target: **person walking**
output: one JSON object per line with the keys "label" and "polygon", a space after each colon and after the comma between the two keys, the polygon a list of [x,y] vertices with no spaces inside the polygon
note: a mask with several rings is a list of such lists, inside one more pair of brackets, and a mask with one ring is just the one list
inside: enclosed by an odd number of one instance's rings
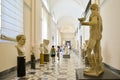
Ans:
{"label": "person walking", "polygon": [[55,61],[56,49],[55,51],[54,44],[51,48],[50,53],[52,59],[52,63],[56,62]]}
{"label": "person walking", "polygon": [[60,46],[57,46],[57,55],[59,61],[60,59]]}

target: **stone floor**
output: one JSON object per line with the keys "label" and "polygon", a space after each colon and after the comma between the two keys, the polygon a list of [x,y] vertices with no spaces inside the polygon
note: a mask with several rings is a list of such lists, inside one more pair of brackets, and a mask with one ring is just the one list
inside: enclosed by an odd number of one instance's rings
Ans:
{"label": "stone floor", "polygon": [[[61,53],[60,57],[61,57],[59,61],[58,60],[56,56],[56,62],[54,63],[51,62],[51,58],[50,57],[50,62],[46,64],[42,65],[40,65],[38,61],[38,63],[36,63],[36,69],[34,70],[30,69],[30,66],[26,66],[27,70],[26,71],[26,76],[22,78],[17,77],[17,71],[14,71],[6,75],[1,78],[0,79],[1,80],[76,80],[76,70],[79,69],[84,68],[84,62],[81,58],[79,54],[72,51],[70,53],[70,58],[63,58],[63,53]],[[84,76],[80,77],[83,79],[87,79],[87,80],[89,79]],[[82,73],[81,75],[83,75]]]}
{"label": "stone floor", "polygon": [[35,70],[31,70],[29,67],[26,72],[26,77],[22,78],[20,78],[16,77],[16,76],[10,79],[11,80],[76,80],[76,76],[75,71],[77,68],[82,68],[83,66],[83,64],[80,59],[80,56],[76,53],[71,52],[70,54],[70,58],[63,58],[63,54],[61,52],[61,57],[59,61],[57,60],[57,56],[56,58],[56,62],[54,63],[51,62],[51,59],[49,63],[42,65],[41,66],[38,62],[36,65],[36,69]]}

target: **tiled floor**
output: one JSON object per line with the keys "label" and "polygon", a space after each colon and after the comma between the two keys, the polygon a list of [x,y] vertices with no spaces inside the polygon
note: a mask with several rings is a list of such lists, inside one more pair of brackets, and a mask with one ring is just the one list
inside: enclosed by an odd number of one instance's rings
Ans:
{"label": "tiled floor", "polygon": [[39,64],[36,65],[36,69],[34,70],[29,69],[25,72],[27,73],[25,78],[22,78],[14,77],[11,79],[9,80],[76,80],[75,69],[80,68],[82,68],[84,66],[80,59],[80,56],[78,54],[71,51],[70,56],[70,58],[64,58],[62,57],[63,55],[61,52],[61,59],[58,61],[56,56],[56,62],[54,63],[51,62],[51,59],[49,63],[45,64],[43,65],[45,66],[43,66]]}
{"label": "tiled floor", "polygon": [[[70,53],[70,58],[63,58],[63,53],[61,53],[61,57],[59,61],[57,60],[57,57],[56,57],[56,62],[54,63],[51,62],[51,59],[49,63],[43,65],[40,65],[39,62],[38,63],[36,63],[36,69],[35,70],[32,70],[30,69],[30,66],[26,66],[27,71],[26,71],[26,76],[24,78],[19,78],[19,77],[17,77],[17,71],[14,71],[10,73],[5,75],[6,76],[0,77],[0,80],[76,80],[76,69],[79,69],[84,67],[84,64],[83,61],[78,53],[74,52],[71,51],[71,53]],[[107,72],[104,72],[104,74],[102,75],[102,77],[100,77],[100,79],[102,78],[103,79],[104,77],[106,77],[106,73],[107,73],[107,76],[109,76],[110,75],[110,73],[112,74],[111,76],[115,76],[115,78],[116,80],[118,79],[118,76],[119,76],[118,74],[115,73],[113,74],[113,73],[111,73],[111,71],[107,69]],[[79,75],[82,75],[82,77],[80,79],[82,78],[82,79],[88,79],[88,78],[93,79],[93,78],[87,76],[87,77],[86,76],[83,76],[83,73]],[[110,73],[107,73],[109,71]],[[116,79],[117,78],[117,79]],[[120,78],[119,79],[120,79]],[[107,80],[107,79],[106,80]]]}

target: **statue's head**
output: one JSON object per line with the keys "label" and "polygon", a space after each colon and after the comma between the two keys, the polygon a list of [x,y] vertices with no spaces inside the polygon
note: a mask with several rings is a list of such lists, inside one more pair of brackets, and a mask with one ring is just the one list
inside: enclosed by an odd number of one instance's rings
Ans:
{"label": "statue's head", "polygon": [[26,41],[25,35],[21,34],[19,35],[17,35],[16,39],[19,45],[24,45]]}
{"label": "statue's head", "polygon": [[45,39],[44,38],[43,42],[46,46],[47,45],[49,44],[49,40]]}
{"label": "statue's head", "polygon": [[90,9],[93,10],[97,10],[98,11],[99,10],[99,6],[96,4],[91,4]]}
{"label": "statue's head", "polygon": [[43,43],[42,44],[41,42],[40,47],[43,47]]}

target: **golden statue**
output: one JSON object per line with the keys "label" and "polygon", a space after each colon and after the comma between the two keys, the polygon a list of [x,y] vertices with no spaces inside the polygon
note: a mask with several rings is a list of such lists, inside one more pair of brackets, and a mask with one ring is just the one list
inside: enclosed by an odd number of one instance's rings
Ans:
{"label": "golden statue", "polygon": [[[104,72],[104,68],[102,63],[101,48],[100,43],[102,36],[102,21],[101,17],[99,13],[99,8],[97,4],[93,4],[90,6],[91,12],[91,14],[89,18],[89,22],[85,22],[85,18],[79,18],[78,20],[80,21],[81,25],[85,25],[90,26],[90,36],[89,41],[87,47],[87,55],[89,63],[89,67],[87,69],[87,66],[84,70],[84,74],[90,76],[98,76],[102,73]],[[92,49],[94,53],[93,54],[91,53],[92,51]]]}

